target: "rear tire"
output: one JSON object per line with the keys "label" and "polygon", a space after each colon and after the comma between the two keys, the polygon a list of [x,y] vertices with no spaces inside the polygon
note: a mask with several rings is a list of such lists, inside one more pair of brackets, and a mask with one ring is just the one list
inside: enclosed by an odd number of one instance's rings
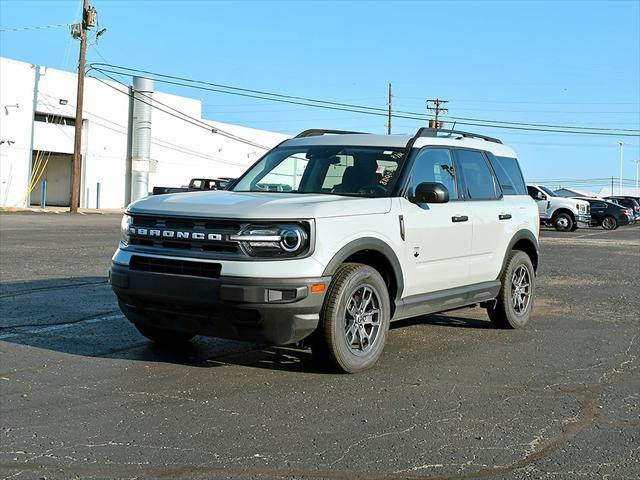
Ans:
{"label": "rear tire", "polygon": [[509,255],[506,266],[501,276],[501,288],[498,296],[491,306],[487,307],[489,317],[495,328],[510,329],[522,328],[528,323],[533,306],[535,287],[535,272],[530,258],[524,251],[514,250]]}
{"label": "rear tire", "polygon": [[134,324],[134,325],[142,335],[156,343],[164,345],[173,345],[186,343],[190,341],[195,335],[183,332],[168,330],[141,324]]}
{"label": "rear tire", "polygon": [[618,223],[614,216],[608,215],[603,218],[602,223],[602,228],[606,230],[614,230],[618,227]]}
{"label": "rear tire", "polygon": [[554,228],[558,231],[567,232],[572,230],[574,226],[574,222],[572,216],[566,213],[562,212],[553,217],[553,222]]}
{"label": "rear tire", "polygon": [[379,272],[370,266],[354,263],[345,263],[338,268],[329,286],[321,312],[319,326],[312,339],[312,350],[315,357],[327,364],[334,370],[350,373],[355,373],[368,369],[376,363],[383,350],[390,321],[390,302],[387,287]]}

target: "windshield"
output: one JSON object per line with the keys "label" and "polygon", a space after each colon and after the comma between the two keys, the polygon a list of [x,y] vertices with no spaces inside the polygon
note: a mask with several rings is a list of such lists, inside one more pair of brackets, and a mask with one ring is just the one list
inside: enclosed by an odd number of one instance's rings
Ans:
{"label": "windshield", "polygon": [[557,194],[548,188],[543,186],[539,186],[539,188],[543,190],[547,195],[551,197],[555,197],[558,196]]}
{"label": "windshield", "polygon": [[305,146],[278,148],[270,152],[257,163],[233,186],[232,190],[238,192],[262,192],[317,193],[371,197],[386,197],[390,196],[397,181],[405,156],[405,151],[396,148],[345,146]]}

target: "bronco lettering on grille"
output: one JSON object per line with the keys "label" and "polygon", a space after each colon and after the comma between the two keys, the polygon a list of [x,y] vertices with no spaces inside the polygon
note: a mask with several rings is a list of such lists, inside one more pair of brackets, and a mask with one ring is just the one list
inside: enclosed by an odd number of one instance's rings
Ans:
{"label": "bronco lettering on grille", "polygon": [[186,239],[216,241],[222,241],[222,234],[213,233],[195,232],[183,231],[165,230],[130,227],[129,232],[133,235],[156,237]]}

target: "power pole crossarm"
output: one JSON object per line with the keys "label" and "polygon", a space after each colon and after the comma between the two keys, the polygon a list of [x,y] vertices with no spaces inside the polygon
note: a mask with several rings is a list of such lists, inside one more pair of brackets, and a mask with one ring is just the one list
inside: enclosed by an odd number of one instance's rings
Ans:
{"label": "power pole crossarm", "polygon": [[[440,114],[448,113],[448,109],[443,106],[449,102],[446,100],[442,100],[437,98],[435,99],[431,99],[427,100],[427,107],[426,105],[427,110],[434,112],[434,118],[435,116],[434,122],[430,121],[430,128],[442,128],[441,122],[440,124],[439,119]],[[435,125],[432,127],[431,126],[432,122]]]}
{"label": "power pole crossarm", "polygon": [[83,0],[82,20],[78,29],[74,30],[79,33],[80,45],[80,49],[78,67],[77,90],[76,112],[75,125],[74,150],[72,165],[71,180],[70,212],[77,212],[79,207],[80,200],[81,176],[81,167],[82,157],[81,153],[82,143],[83,101],[86,56],[87,40],[87,30],[95,25],[95,19],[96,13],[95,9],[89,6],[89,0]]}

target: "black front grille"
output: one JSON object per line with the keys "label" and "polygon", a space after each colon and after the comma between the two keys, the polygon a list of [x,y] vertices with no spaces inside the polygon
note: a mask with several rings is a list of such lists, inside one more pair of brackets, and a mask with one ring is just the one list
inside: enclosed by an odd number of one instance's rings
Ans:
{"label": "black front grille", "polygon": [[205,262],[190,261],[141,256],[133,255],[129,265],[131,270],[168,274],[183,275],[210,278],[220,278],[221,264]]}
{"label": "black front grille", "polygon": [[[221,254],[234,256],[242,253],[238,243],[229,240],[229,236],[238,234],[244,225],[237,222],[224,220],[180,218],[146,215],[133,215],[132,231],[129,242],[132,246],[145,247],[155,249],[168,249],[189,251],[200,254]],[[208,238],[209,234],[215,234],[220,240],[212,240]],[[200,235],[204,234],[204,239],[193,238],[194,232]],[[138,233],[138,229],[146,229],[145,233]],[[179,234],[188,234],[188,238],[182,238]],[[172,236],[163,236],[164,231]]]}

